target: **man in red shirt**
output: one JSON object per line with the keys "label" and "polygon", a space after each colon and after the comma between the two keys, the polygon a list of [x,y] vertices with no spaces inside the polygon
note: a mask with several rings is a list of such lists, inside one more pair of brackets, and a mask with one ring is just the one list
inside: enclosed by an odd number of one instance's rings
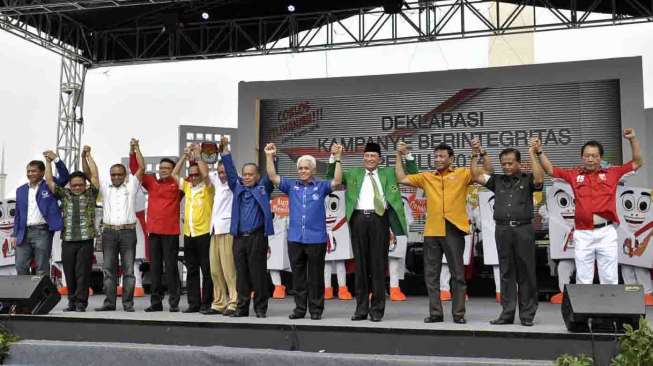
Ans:
{"label": "man in red shirt", "polygon": [[[169,312],[179,312],[180,290],[180,285],[177,261],[179,249],[180,221],[180,205],[181,195],[177,179],[173,174],[173,169],[180,170],[182,165],[176,167],[175,162],[170,159],[164,158],[159,162],[159,178],[151,174],[145,174],[142,179],[142,186],[148,191],[148,201],[146,217],[146,223],[151,261],[151,306],[145,309],[146,312],[163,311],[162,301],[164,294],[162,283],[162,275],[164,262],[166,270],[166,283],[169,294]],[[142,156],[138,144],[135,153]]]}
{"label": "man in red shirt", "polygon": [[571,185],[574,193],[576,210],[575,221],[575,230],[573,235],[576,270],[576,284],[592,284],[594,276],[594,263],[596,259],[601,284],[618,284],[618,248],[616,227],[619,221],[616,211],[616,205],[615,198],[617,186],[622,176],[639,168],[643,163],[638,140],[632,128],[625,128],[623,135],[630,142],[632,153],[632,160],[623,165],[605,168],[601,166],[603,147],[599,142],[593,140],[585,143],[581,149],[582,166],[571,169],[555,168],[543,153],[540,144],[536,149],[541,164],[547,174],[553,177],[562,179]]}

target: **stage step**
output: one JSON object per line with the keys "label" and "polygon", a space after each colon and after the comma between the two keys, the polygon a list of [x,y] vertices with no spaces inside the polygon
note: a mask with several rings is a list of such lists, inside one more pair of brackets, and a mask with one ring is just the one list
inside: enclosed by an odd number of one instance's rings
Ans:
{"label": "stage step", "polygon": [[517,360],[477,358],[428,357],[384,355],[361,355],[318,353],[241,348],[233,348],[217,346],[207,347],[185,346],[167,346],[146,344],[74,342],[29,340],[17,342],[11,345],[9,356],[4,363],[10,365],[61,365],[78,366],[123,365],[200,365],[213,366],[218,365],[279,366],[296,365],[327,366],[364,366],[368,365],[381,366],[401,365],[420,366],[424,365],[451,366],[501,366],[552,365],[552,361]]}

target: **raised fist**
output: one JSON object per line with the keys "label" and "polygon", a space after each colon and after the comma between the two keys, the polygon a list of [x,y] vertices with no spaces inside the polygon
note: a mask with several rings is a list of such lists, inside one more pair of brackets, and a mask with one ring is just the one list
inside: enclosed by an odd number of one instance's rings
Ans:
{"label": "raised fist", "polygon": [[624,128],[623,135],[625,139],[631,140],[635,138],[636,136],[634,129],[630,128],[626,128],[625,130]]}
{"label": "raised fist", "polygon": [[276,150],[276,145],[273,143],[267,143],[264,149],[265,154],[269,156],[273,156],[276,155],[277,149]]}
{"label": "raised fist", "polygon": [[402,141],[401,140],[398,144],[397,151],[403,156],[407,155],[408,154],[411,147],[406,143]]}

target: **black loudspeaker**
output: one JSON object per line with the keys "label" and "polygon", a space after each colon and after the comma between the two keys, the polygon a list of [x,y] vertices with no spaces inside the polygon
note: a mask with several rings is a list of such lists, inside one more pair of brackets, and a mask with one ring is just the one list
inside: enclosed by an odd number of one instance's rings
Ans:
{"label": "black loudspeaker", "polygon": [[591,327],[592,332],[623,332],[623,324],[629,324],[637,330],[640,317],[645,317],[645,305],[643,297],[643,289],[641,285],[600,285],[578,284],[567,284],[565,288],[561,312],[567,329],[571,332],[589,332]]}
{"label": "black loudspeaker", "polygon": [[60,301],[61,297],[56,288],[48,276],[41,276],[21,275],[19,276],[0,276],[0,303],[2,307],[1,313],[30,314],[36,314],[40,315],[49,313],[57,304]]}

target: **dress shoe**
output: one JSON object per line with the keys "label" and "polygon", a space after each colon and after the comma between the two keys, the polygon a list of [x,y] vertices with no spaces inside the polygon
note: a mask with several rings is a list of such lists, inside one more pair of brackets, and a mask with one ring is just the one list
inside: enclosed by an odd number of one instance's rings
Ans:
{"label": "dress shoe", "polygon": [[64,312],[68,312],[75,311],[76,309],[75,305],[74,304],[70,304],[65,308],[63,310]]}
{"label": "dress shoe", "polygon": [[132,307],[127,307],[123,309],[125,313],[126,312],[135,312],[135,309]]}
{"label": "dress shoe", "polygon": [[290,319],[301,319],[305,317],[305,314],[292,313],[288,316],[289,318]]}
{"label": "dress shoe", "polygon": [[190,307],[183,310],[182,313],[196,313],[200,311],[200,308]]}
{"label": "dress shoe", "polygon": [[461,324],[466,324],[466,319],[463,317],[453,318],[454,323]]}
{"label": "dress shoe", "polygon": [[222,312],[222,315],[227,316],[232,316],[235,312],[235,310],[231,309],[227,309]]}
{"label": "dress shoe", "polygon": [[355,321],[360,321],[365,320],[367,319],[367,315],[364,315],[356,314],[350,318],[352,319],[350,320]]}
{"label": "dress shoe", "polygon": [[76,312],[85,312],[86,310],[86,306],[82,305],[77,305],[75,309]]}
{"label": "dress shoe", "polygon": [[441,316],[429,316],[425,318],[424,319],[424,323],[432,323],[443,322],[443,317]]}
{"label": "dress shoe", "polygon": [[382,316],[376,315],[374,315],[370,314],[370,321],[375,322],[380,322],[382,320]]}
{"label": "dress shoe", "polygon": [[504,325],[513,324],[515,320],[511,319],[498,318],[493,320],[492,321],[491,319],[490,324],[495,325]]}
{"label": "dress shoe", "polygon": [[223,313],[224,312],[211,308],[208,309],[200,310],[200,314],[201,313],[205,315],[218,315]]}
{"label": "dress shoe", "polygon": [[310,317],[311,320],[319,320],[323,317],[319,314],[311,314]]}
{"label": "dress shoe", "polygon": [[256,315],[257,318],[266,318],[266,313],[261,312],[257,312]]}
{"label": "dress shoe", "polygon": [[107,305],[97,308],[93,309],[96,311],[115,311],[116,309],[116,307],[114,306],[105,306]]}
{"label": "dress shoe", "polygon": [[234,313],[229,316],[234,317],[248,317],[249,315],[249,313],[245,312],[234,311]]}
{"label": "dress shoe", "polygon": [[529,327],[534,325],[534,324],[533,320],[521,320],[521,325],[523,326],[527,326]]}
{"label": "dress shoe", "polygon": [[180,310],[181,309],[177,306],[174,306],[169,308],[169,312],[175,313],[173,312],[179,312]]}
{"label": "dress shoe", "polygon": [[148,312],[158,312],[163,311],[163,310],[162,306],[150,306],[143,311]]}

